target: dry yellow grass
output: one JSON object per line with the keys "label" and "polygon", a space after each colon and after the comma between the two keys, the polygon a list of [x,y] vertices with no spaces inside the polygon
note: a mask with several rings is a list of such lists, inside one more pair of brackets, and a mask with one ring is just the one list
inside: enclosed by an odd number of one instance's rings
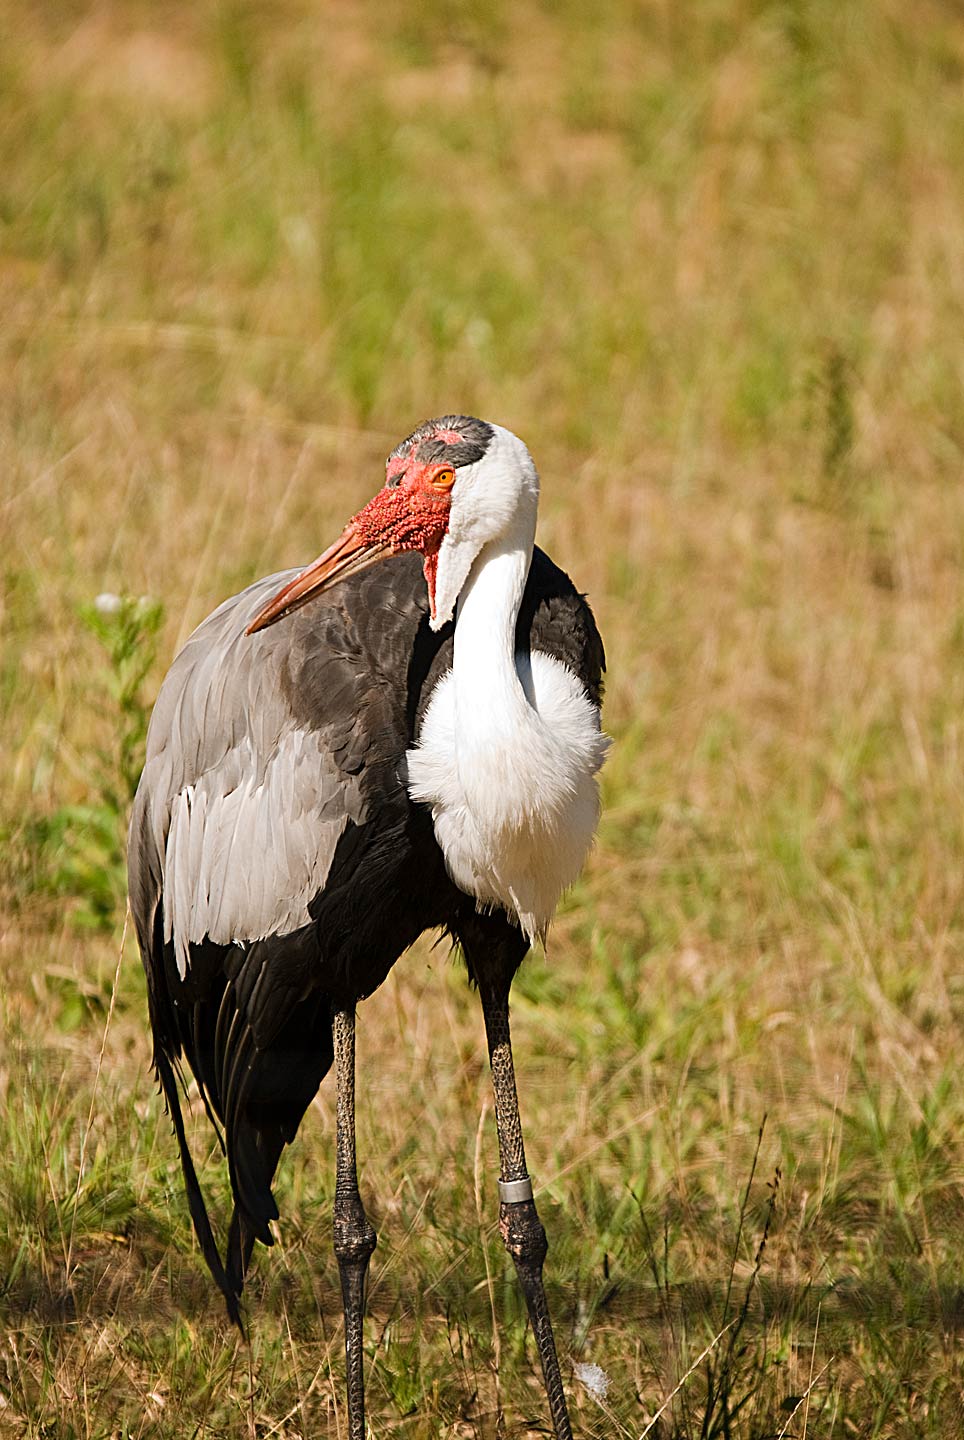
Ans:
{"label": "dry yellow grass", "polygon": [[[606,1408],[572,1385],[579,1433],[639,1436],[711,1338],[741,1312],[779,1165],[772,1216],[738,1352],[721,1339],[649,1433],[758,1435],[956,1436],[961,1433],[962,1085],[962,850],[964,311],[964,25],[950,7],[860,3],[543,6],[455,3],[169,7],[4,7],[0,19],[0,339],[0,887],[0,1195],[0,1434],[338,1434],[341,1338],[329,1236],[331,1096],[324,1087],[282,1178],[282,1247],[259,1260],[251,1356],[225,1330],[191,1243],[171,1139],[150,1082],[142,985],[129,939],[101,1071],[97,1069],[121,930],[78,930],[76,898],[50,895],[49,817],[94,795],[118,724],[77,606],[103,589],[162,598],[167,609],[154,676],[216,601],[260,573],[311,557],[377,484],[383,454],[417,420],[454,408],[497,418],[525,436],[544,473],[540,541],[591,595],[609,650],[607,808],[590,870],[515,993],[516,1043],[533,1169],[544,1187],[554,1305],[565,1356],[602,1364],[612,1381]],[[372,1422],[377,1435],[522,1435],[541,1406],[518,1300],[493,1227],[491,1122],[476,1139],[489,1094],[476,1002],[447,958],[420,947],[360,1012],[360,1154],[379,1237],[370,1307]],[[485,1255],[504,1332],[497,1391]],[[768,1117],[740,1227],[762,1116]]]}

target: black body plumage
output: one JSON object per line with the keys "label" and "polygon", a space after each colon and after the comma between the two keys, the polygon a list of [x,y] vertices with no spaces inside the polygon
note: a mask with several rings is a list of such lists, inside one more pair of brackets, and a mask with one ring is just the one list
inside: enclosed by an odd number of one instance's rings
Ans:
{"label": "black body plumage", "polygon": [[[269,1223],[278,1213],[270,1188],[277,1164],[332,1062],[332,1015],[377,989],[400,954],[425,930],[445,930],[462,943],[472,975],[472,952],[481,934],[517,968],[527,942],[504,914],[484,916],[448,876],[428,809],[409,800],[404,762],[435,684],[451,665],[453,626],[432,632],[420,557],[407,553],[356,575],[270,629],[249,637],[244,629],[286,577],[272,575],[225,603],[191,637],[163,685],[150,730],[148,761],[134,805],[129,852],[131,906],[147,977],[155,1063],[178,1138],[191,1212],[203,1252],[234,1319],[254,1238],[271,1243]],[[605,657],[592,614],[565,574],[535,550],[517,626],[517,649],[542,651],[566,663],[598,704]],[[187,1061],[211,1114],[223,1127],[235,1208],[224,1262],[211,1230],[182,1124],[178,1082]],[[323,877],[313,880],[314,848],[331,856]],[[282,894],[289,873],[305,893]],[[171,841],[172,816],[180,827],[176,856]],[[245,872],[232,890],[231,866]]]}

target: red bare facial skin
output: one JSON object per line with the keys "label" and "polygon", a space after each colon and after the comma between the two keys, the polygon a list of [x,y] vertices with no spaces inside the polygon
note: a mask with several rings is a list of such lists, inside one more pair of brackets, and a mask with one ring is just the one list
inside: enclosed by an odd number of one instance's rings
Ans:
{"label": "red bare facial skin", "polygon": [[419,551],[424,557],[424,569],[433,619],[435,614],[435,584],[439,549],[447,529],[451,504],[450,482],[451,468],[443,463],[421,463],[400,456],[389,462],[386,486],[353,517],[335,543],[269,600],[245,631],[254,634],[293,612],[346,576],[358,572],[390,556],[405,551]]}
{"label": "red bare facial skin", "polygon": [[[437,475],[449,468],[439,463],[421,464],[410,462],[399,483],[386,486],[349,522],[357,527],[366,544],[387,544],[393,553],[408,550],[437,550],[448,524],[451,499],[449,491],[434,488],[432,482]],[[394,481],[397,470],[390,478]]]}

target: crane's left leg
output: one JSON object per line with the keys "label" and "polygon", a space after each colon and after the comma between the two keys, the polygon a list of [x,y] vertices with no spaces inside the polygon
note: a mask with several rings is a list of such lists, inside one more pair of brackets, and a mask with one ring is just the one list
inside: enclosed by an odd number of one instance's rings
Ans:
{"label": "crane's left leg", "polygon": [[333,1015],[333,1035],[337,1090],[337,1148],[334,1211],[334,1247],[339,1267],[343,1299],[348,1402],[348,1440],[365,1440],[363,1325],[366,1276],[370,1258],[376,1244],[376,1234],[365,1212],[358,1187],[356,1166],[354,1084],[355,1060],[355,1014],[353,1009],[338,1011]]}
{"label": "crane's left leg", "polygon": [[539,1352],[551,1415],[557,1440],[573,1440],[542,1277],[543,1263],[548,1249],[545,1231],[537,1213],[527,1169],[515,1081],[509,1027],[508,996],[511,973],[488,974],[476,972],[482,1003],[493,1081],[500,1160],[500,1230],[504,1242],[515,1263]]}

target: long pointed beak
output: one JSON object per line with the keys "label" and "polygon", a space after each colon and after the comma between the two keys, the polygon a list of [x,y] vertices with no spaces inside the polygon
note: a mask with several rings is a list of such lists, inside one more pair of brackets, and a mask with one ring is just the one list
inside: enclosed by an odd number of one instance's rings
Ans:
{"label": "long pointed beak", "polygon": [[389,544],[365,539],[353,520],[334,544],[271,598],[247,628],[246,634],[254,634],[297,610],[336,582],[365,569],[394,552]]}

